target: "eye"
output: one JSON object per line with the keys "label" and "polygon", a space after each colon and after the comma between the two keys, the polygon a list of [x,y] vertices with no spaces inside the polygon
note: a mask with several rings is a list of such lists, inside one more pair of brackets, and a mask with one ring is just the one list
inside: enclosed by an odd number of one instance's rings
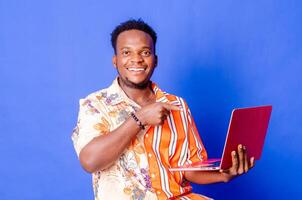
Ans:
{"label": "eye", "polygon": [[126,50],[124,50],[120,53],[124,56],[129,56],[130,55],[130,51]]}
{"label": "eye", "polygon": [[145,57],[147,57],[151,55],[151,52],[149,50],[145,50],[141,52],[141,55]]}

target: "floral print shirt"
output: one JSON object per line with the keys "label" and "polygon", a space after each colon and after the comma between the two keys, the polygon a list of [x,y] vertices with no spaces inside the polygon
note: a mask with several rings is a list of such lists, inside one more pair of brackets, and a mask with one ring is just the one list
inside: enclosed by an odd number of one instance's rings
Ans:
{"label": "floral print shirt", "polygon": [[[165,199],[207,199],[207,197],[200,195],[191,193],[192,189],[188,181],[183,178],[183,172],[170,172],[169,168],[178,166],[207,159],[207,154],[201,141],[193,119],[185,101],[179,97],[165,93],[158,88],[156,84],[152,83],[152,88],[156,96],[156,102],[166,102],[183,107],[183,111],[172,111],[165,121],[163,125],[153,127],[149,126],[145,129],[140,131],[120,157],[112,166],[107,169],[93,173],[93,187],[95,196],[95,200],[107,199],[122,200],[142,200]],[[117,77],[110,87],[93,93],[80,100],[80,107],[77,124],[73,132],[72,137],[75,149],[78,155],[84,146],[94,138],[104,134],[108,134],[122,124],[125,120],[129,118],[131,112],[137,111],[140,107],[126,95],[119,85]]]}

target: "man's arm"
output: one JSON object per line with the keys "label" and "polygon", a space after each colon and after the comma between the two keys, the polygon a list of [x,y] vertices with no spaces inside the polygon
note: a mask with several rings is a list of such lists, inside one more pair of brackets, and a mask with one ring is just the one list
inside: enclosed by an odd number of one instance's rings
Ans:
{"label": "man's arm", "polygon": [[122,153],[126,148],[134,137],[140,130],[140,128],[132,118],[128,118],[122,125],[113,131],[107,134],[99,136],[95,138],[86,145],[81,151],[79,155],[80,162],[84,169],[88,172],[93,173],[93,172],[105,169],[111,165]]}
{"label": "man's arm", "polygon": [[[80,161],[82,165],[85,170],[91,173],[98,171],[103,170],[109,167],[113,162],[119,158],[119,157],[127,147],[131,141],[136,135],[140,131],[140,127],[136,124],[135,120],[130,117],[119,127],[113,131],[106,134],[96,137],[87,144],[81,151],[79,155]],[[168,114],[169,114],[170,110],[179,110],[180,108],[176,106],[165,103],[153,103],[144,107],[135,114],[140,121],[145,125],[157,125],[162,124]]]}
{"label": "man's arm", "polygon": [[207,184],[221,182],[227,182],[236,177],[244,173],[247,173],[253,166],[254,168],[254,158],[252,157],[249,162],[247,158],[246,148],[242,145],[238,145],[238,150],[232,152],[232,166],[230,169],[218,171],[189,171],[185,172],[185,178],[189,181],[199,184]]}

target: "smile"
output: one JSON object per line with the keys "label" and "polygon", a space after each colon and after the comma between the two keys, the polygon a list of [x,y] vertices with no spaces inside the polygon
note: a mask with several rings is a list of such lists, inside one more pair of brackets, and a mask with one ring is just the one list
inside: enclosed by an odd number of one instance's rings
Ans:
{"label": "smile", "polygon": [[128,68],[127,69],[127,70],[135,72],[139,72],[144,71],[147,69],[145,68],[136,68],[130,67]]}

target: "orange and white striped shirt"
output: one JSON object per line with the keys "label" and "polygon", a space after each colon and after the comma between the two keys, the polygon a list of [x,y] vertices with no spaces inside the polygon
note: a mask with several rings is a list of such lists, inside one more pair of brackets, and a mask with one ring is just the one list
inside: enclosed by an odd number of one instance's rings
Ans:
{"label": "orange and white striped shirt", "polygon": [[[93,187],[96,200],[107,199],[125,200],[128,199],[150,200],[157,199],[210,199],[202,195],[192,193],[192,188],[189,182],[185,180],[183,172],[170,172],[169,168],[176,167],[195,162],[201,161],[207,159],[207,154],[199,135],[190,111],[187,104],[182,98],[166,93],[159,89],[155,83],[152,83],[152,88],[156,96],[156,101],[169,103],[184,108],[178,111],[171,111],[169,115],[162,125],[156,126],[147,126],[145,130],[141,130],[133,140],[129,146],[120,157],[112,166],[105,170],[93,173]],[[139,110],[140,106],[130,99],[126,95],[119,85],[116,77],[110,87],[93,93],[80,100],[80,108],[77,125],[73,132],[72,137],[75,149],[78,155],[83,147],[96,137],[103,134],[108,134],[119,126],[129,117],[130,113]]]}

